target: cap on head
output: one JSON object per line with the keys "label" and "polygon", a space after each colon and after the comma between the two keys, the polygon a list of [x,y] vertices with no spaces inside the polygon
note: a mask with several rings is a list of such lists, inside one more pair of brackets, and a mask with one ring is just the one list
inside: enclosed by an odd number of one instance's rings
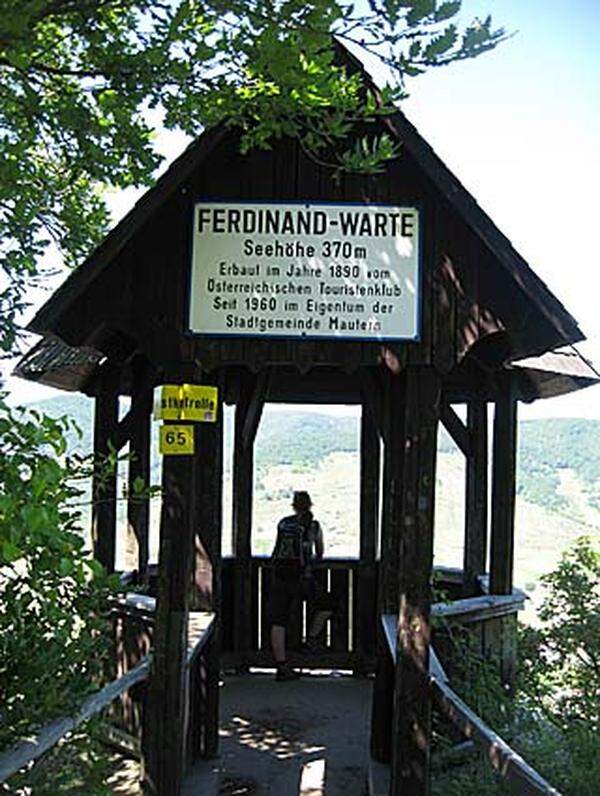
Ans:
{"label": "cap on head", "polygon": [[307,491],[298,491],[294,492],[292,505],[295,510],[302,511],[309,511],[312,505],[312,501]]}

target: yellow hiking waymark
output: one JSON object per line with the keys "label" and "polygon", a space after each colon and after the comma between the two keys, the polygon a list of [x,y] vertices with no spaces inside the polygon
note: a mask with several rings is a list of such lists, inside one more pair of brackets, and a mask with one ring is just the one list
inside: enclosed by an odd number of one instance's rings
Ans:
{"label": "yellow hiking waymark", "polygon": [[171,420],[184,420],[202,422],[217,422],[218,388],[205,385],[181,384],[182,385],[168,384],[156,388],[154,404],[154,419]]}
{"label": "yellow hiking waymark", "polygon": [[159,430],[159,450],[162,455],[191,455],[195,453],[194,438],[194,427],[191,425],[162,425]]}

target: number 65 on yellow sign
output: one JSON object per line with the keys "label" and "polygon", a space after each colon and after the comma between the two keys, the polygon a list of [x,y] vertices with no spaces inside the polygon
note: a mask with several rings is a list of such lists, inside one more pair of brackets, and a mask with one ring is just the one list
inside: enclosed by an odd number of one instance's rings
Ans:
{"label": "number 65 on yellow sign", "polygon": [[190,455],[194,454],[194,427],[191,425],[164,425],[159,428],[159,450],[162,455]]}

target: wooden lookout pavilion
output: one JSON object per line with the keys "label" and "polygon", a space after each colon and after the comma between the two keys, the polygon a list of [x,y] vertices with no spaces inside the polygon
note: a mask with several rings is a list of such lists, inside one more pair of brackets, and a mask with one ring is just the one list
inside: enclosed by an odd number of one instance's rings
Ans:
{"label": "wooden lookout pavilion", "polygon": [[[219,672],[224,664],[245,672],[268,664],[268,561],[251,555],[254,441],[265,402],[359,404],[362,408],[360,451],[360,557],[354,560],[326,560],[319,576],[327,580],[341,607],[331,621],[327,650],[303,666],[344,668],[366,676],[375,672],[370,746],[373,758],[390,766],[390,794],[428,794],[431,712],[434,701],[463,728],[474,721],[482,744],[490,739],[451,691],[431,645],[432,584],[437,430],[441,422],[466,457],[464,568],[439,573],[454,602],[432,611],[453,613],[475,629],[484,651],[499,657],[499,675],[510,685],[515,664],[514,621],[524,596],[513,588],[515,471],[517,404],[574,390],[598,382],[598,374],[571,346],[584,338],[577,324],[401,112],[377,123],[401,145],[401,155],[376,176],[333,176],[310,160],[294,140],[278,140],[271,150],[240,154],[236,131],[224,128],[208,131],[192,144],[46,303],[29,326],[43,338],[20,362],[17,373],[26,378],[95,397],[94,446],[97,454],[130,446],[129,481],[149,480],[153,391],[157,385],[209,385],[219,388],[213,422],[168,421],[192,427],[194,454],[164,456],[159,567],[148,567],[149,510],[147,500],[130,500],[127,522],[138,552],[137,579],[157,597],[155,611],[123,602],[120,617],[119,673],[131,669],[151,646],[152,664],[146,690],[123,699],[123,721],[141,734],[147,792],[179,794],[186,771],[197,759],[218,754]],[[109,571],[116,567],[116,472],[94,484],[93,539],[96,556]],[[235,405],[233,488],[233,557],[222,558],[223,403]],[[535,784],[535,772],[511,763],[510,775]],[[301,632],[300,615],[289,629],[292,649]],[[119,417],[119,396],[131,396],[130,411]]]}

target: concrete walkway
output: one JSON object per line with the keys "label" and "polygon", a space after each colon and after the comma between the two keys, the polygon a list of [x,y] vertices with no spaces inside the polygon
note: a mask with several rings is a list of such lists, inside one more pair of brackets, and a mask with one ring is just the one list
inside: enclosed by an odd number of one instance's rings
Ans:
{"label": "concrete walkway", "polygon": [[368,732],[372,681],[343,676],[305,675],[302,679],[289,683],[276,683],[272,674],[250,674],[241,676],[228,676],[222,686],[221,705],[220,758],[203,763],[194,770],[186,783],[183,796],[268,796],[362,796],[366,793],[369,741]]}

